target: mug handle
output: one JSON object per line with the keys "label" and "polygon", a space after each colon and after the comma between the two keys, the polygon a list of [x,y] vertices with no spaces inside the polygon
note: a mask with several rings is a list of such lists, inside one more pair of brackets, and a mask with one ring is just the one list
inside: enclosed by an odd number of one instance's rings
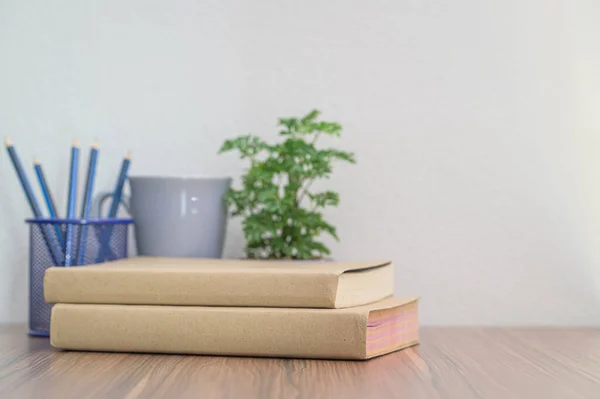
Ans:
{"label": "mug handle", "polygon": [[[107,199],[112,198],[114,193],[111,191],[103,191],[95,196],[92,202],[92,217],[97,218],[102,218],[102,209],[104,204]],[[131,215],[130,204],[131,199],[130,196],[123,196],[120,203],[128,214]]]}

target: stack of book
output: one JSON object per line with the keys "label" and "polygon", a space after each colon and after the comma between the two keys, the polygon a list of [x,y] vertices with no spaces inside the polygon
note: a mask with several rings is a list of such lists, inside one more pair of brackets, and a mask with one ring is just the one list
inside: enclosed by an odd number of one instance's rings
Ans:
{"label": "stack of book", "polygon": [[399,350],[417,344],[419,339],[417,297],[393,297],[393,265],[389,261],[371,262],[307,262],[197,259],[138,257],[83,267],[56,267],[47,269],[44,280],[45,301],[53,303],[50,338],[52,346],[58,349],[100,351],[283,357],[341,359],[367,359]]}

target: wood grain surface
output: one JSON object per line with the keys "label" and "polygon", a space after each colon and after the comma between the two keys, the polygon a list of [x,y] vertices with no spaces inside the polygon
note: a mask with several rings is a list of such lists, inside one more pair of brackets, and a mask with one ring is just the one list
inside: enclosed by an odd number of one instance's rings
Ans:
{"label": "wood grain surface", "polygon": [[68,352],[57,351],[51,348],[47,339],[27,337],[25,327],[0,327],[0,398],[171,398],[438,398],[558,398],[563,399],[600,398],[600,329],[486,329],[464,328],[423,328],[421,344],[410,349],[367,361],[336,361],[253,358]]}

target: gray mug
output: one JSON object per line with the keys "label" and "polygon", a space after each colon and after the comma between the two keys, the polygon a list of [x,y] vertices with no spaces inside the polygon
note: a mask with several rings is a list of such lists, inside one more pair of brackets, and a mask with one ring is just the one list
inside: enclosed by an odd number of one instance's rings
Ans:
{"label": "gray mug", "polygon": [[[134,228],[138,255],[145,256],[215,258],[222,257],[226,229],[227,211],[223,196],[229,189],[232,179],[228,177],[218,178],[129,176],[128,180],[131,188],[131,197],[123,197],[122,204],[134,220]],[[112,192],[99,193],[94,202],[94,214],[100,216],[103,202],[112,196]]]}

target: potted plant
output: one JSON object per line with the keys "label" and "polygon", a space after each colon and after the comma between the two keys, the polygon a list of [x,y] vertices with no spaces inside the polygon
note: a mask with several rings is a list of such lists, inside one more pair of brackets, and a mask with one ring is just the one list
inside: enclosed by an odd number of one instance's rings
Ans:
{"label": "potted plant", "polygon": [[225,141],[218,153],[237,151],[241,158],[250,162],[249,167],[242,176],[242,185],[240,189],[230,188],[225,198],[231,216],[243,218],[242,224],[246,243],[246,257],[254,259],[321,259],[330,254],[329,248],[318,239],[324,232],[338,240],[336,228],[325,220],[322,212],[324,208],[338,205],[340,201],[338,193],[331,191],[315,192],[310,188],[314,181],[331,177],[334,160],[355,163],[355,154],[332,148],[317,148],[316,144],[322,135],[340,136],[343,127],[338,123],[317,120],[321,112],[314,110],[302,118],[279,118],[281,143],[270,144],[253,135],[246,135]]}

